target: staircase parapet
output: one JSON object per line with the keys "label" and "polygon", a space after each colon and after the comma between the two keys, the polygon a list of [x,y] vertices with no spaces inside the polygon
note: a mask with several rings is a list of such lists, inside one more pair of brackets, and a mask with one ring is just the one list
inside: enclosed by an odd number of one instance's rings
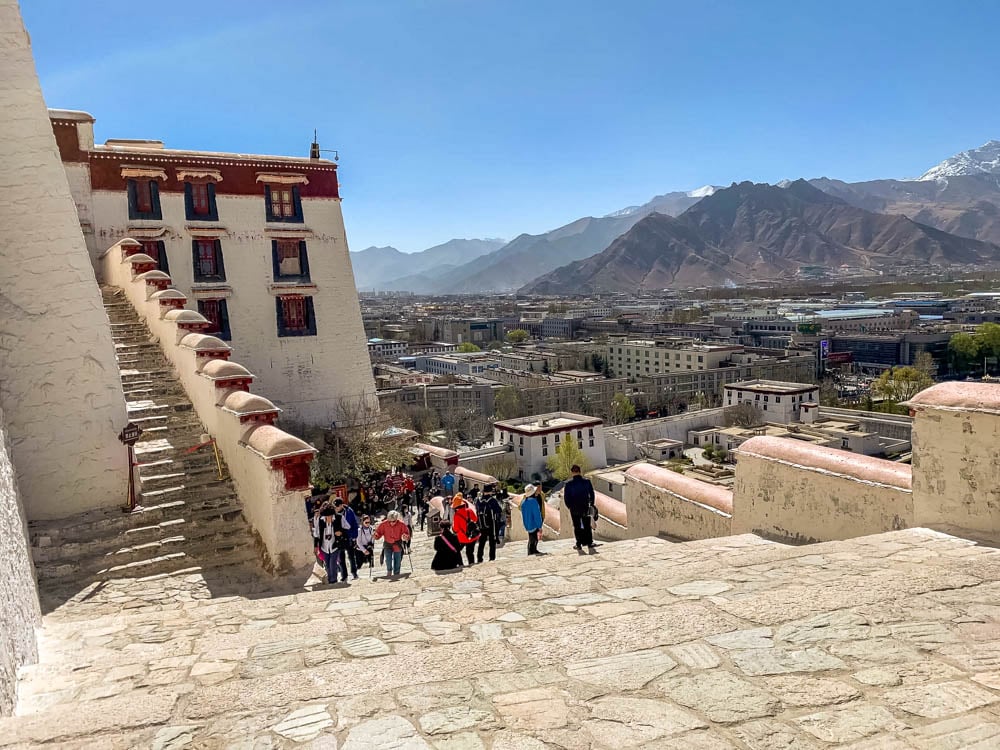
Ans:
{"label": "staircase parapet", "polygon": [[629,539],[641,536],[666,536],[677,539],[692,540],[728,535],[732,530],[733,492],[727,488],[689,477],[667,468],[649,464],[636,464],[625,472],[624,500],[628,513]]}
{"label": "staircase parapet", "polygon": [[128,300],[159,343],[165,357],[171,363],[202,424],[213,437],[228,466],[247,519],[266,547],[266,566],[277,571],[305,565],[312,561],[310,535],[302,516],[302,491],[309,488],[309,465],[316,453],[315,448],[272,425],[279,411],[268,399],[247,393],[254,376],[244,366],[228,360],[232,348],[216,337],[184,330],[184,326],[205,320],[197,312],[184,309],[188,297],[172,287],[147,295],[146,281],[131,273],[140,254],[125,256],[124,251],[134,240],[125,239],[112,248],[101,256],[106,283],[122,288]]}

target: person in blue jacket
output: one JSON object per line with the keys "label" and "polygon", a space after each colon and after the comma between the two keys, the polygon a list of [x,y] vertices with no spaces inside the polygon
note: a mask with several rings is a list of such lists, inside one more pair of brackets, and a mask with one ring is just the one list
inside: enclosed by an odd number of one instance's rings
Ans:
{"label": "person in blue jacket", "polygon": [[538,546],[544,515],[545,502],[540,488],[532,484],[528,484],[525,488],[525,492],[520,505],[523,524],[528,534],[528,555],[541,555],[545,553],[539,551]]}
{"label": "person in blue jacket", "polygon": [[[349,503],[345,502],[342,498],[338,497],[335,502],[335,511],[343,514],[344,524],[349,527],[348,532],[349,543],[346,548],[348,550],[346,555],[350,564],[351,572],[354,579],[358,579],[358,557],[356,543],[360,525],[357,516],[350,507]],[[344,571],[344,577],[346,581],[346,571]]]}
{"label": "person in blue jacket", "polygon": [[441,484],[447,497],[451,497],[454,493],[455,482],[456,482],[454,474],[449,469],[445,475],[441,479]]}

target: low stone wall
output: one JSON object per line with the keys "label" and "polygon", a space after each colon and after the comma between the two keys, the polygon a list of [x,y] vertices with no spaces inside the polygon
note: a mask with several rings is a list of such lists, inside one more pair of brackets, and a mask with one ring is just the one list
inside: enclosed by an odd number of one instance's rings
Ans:
{"label": "low stone wall", "polygon": [[736,483],[734,488],[735,506],[732,534],[752,533],[789,542],[814,542],[838,540],[907,528],[914,525],[910,466],[782,438],[755,436],[737,449]]}
{"label": "low stone wall", "polygon": [[912,459],[914,519],[916,525],[960,531],[996,540],[1000,539],[1000,385],[986,383],[950,382],[937,385],[920,393],[908,403],[914,418]]}
{"label": "low stone wall", "polygon": [[[625,504],[610,496],[595,491],[595,505],[598,511],[599,518],[593,528],[595,539],[603,541],[618,541],[634,538],[628,526],[628,517]],[[560,517],[560,538],[574,538],[572,517],[561,495],[558,500],[558,505]]]}
{"label": "low stone wall", "polygon": [[27,539],[26,522],[19,494],[2,410],[0,410],[0,558],[3,562],[3,572],[0,576],[0,716],[11,715],[16,694],[16,679],[18,667],[37,661],[37,648],[34,629],[40,621],[39,605],[33,565]]}
{"label": "low stone wall", "polygon": [[227,464],[247,519],[266,549],[265,564],[274,571],[284,571],[312,563],[312,541],[304,519],[303,492],[309,485],[309,463],[317,451],[306,443],[272,425],[280,411],[268,399],[248,393],[254,376],[241,365],[228,361],[230,348],[222,340],[196,332],[207,322],[198,312],[182,309],[187,297],[168,287],[169,277],[147,268],[153,260],[134,251],[138,243],[126,238],[101,255],[103,276],[109,284],[120,287],[158,341],[167,359],[171,362],[201,422],[213,438]]}
{"label": "low stone wall", "polygon": [[628,538],[647,536],[664,536],[685,541],[731,535],[732,531],[733,493],[723,487],[700,481],[652,464],[638,464],[625,471],[625,504],[628,514]]}

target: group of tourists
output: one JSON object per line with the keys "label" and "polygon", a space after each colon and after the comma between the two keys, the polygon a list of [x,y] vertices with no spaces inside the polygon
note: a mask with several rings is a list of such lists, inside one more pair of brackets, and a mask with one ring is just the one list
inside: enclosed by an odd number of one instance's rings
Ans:
{"label": "group of tourists", "polygon": [[[506,490],[496,485],[469,488],[464,476],[457,476],[449,470],[443,476],[435,470],[426,472],[417,480],[402,472],[392,472],[380,480],[359,484],[354,492],[331,495],[312,495],[306,501],[306,511],[310,522],[316,558],[324,567],[328,583],[347,582],[349,573],[356,580],[366,564],[370,575],[375,565],[376,544],[382,542],[380,556],[389,578],[400,577],[403,557],[407,556],[415,528],[424,529],[430,509],[430,499],[439,494],[443,501],[441,517],[435,516],[431,531],[437,531],[431,568],[439,572],[495,560],[498,546],[504,545],[508,523],[508,498]],[[581,473],[579,466],[572,466],[572,479],[564,487],[564,502],[571,516],[577,550],[595,550],[592,523],[597,519],[593,486]],[[528,483],[520,505],[521,519],[528,536],[528,555],[543,555],[538,546],[545,520],[546,504],[541,487]]]}

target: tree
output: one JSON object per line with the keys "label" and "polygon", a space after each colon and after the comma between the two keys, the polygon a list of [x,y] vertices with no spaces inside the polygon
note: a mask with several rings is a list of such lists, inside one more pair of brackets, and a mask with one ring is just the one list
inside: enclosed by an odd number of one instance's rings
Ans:
{"label": "tree", "polygon": [[589,460],[575,439],[568,433],[554,452],[547,460],[547,467],[554,478],[560,481],[568,479],[571,475],[571,469],[572,465],[578,465],[584,474],[592,468]]}
{"label": "tree", "polygon": [[897,403],[908,400],[924,389],[934,384],[934,380],[923,372],[912,366],[904,366],[885,371],[872,384],[871,389],[873,393],[892,403]]}
{"label": "tree", "polygon": [[725,421],[727,426],[754,427],[764,424],[764,413],[751,402],[744,401],[732,407],[727,407],[724,411]]}
{"label": "tree", "polygon": [[421,434],[427,434],[439,428],[440,424],[439,418],[436,412],[432,409],[421,406],[409,406],[408,411],[409,421],[412,429]]}
{"label": "tree", "polygon": [[634,403],[625,393],[619,392],[614,395],[611,405],[611,418],[612,424],[623,424],[634,418],[636,412]]}
{"label": "tree", "polygon": [[937,364],[932,355],[926,351],[921,351],[916,355],[913,367],[923,373],[933,380],[937,372]]}
{"label": "tree", "polygon": [[605,367],[605,358],[600,354],[595,352],[590,355],[590,368],[592,372],[600,373],[604,371]]}
{"label": "tree", "polygon": [[978,357],[1000,357],[1000,324],[992,323],[984,323],[977,327],[975,335],[978,345]]}
{"label": "tree", "polygon": [[512,344],[521,344],[528,340],[529,336],[528,330],[520,329],[513,329],[506,334],[506,341]]}
{"label": "tree", "polygon": [[839,397],[839,390],[834,380],[829,377],[824,377],[819,384],[819,401],[822,406],[834,407],[838,406],[840,402]]}
{"label": "tree", "polygon": [[975,337],[968,333],[957,333],[950,338],[948,348],[952,366],[959,372],[966,372],[970,370],[973,363],[977,362],[979,353],[979,345]]}
{"label": "tree", "polygon": [[322,440],[317,440],[318,454],[313,464],[313,479],[319,485],[325,487],[343,483],[350,479],[358,480],[365,479],[372,475],[404,465],[410,460],[406,442],[398,437],[386,436],[383,432],[394,423],[388,412],[381,412],[377,400],[342,398],[339,403],[339,417],[333,428],[322,433]]}
{"label": "tree", "polygon": [[497,390],[494,399],[494,413],[496,418],[501,420],[514,418],[525,416],[525,406],[520,392],[512,386],[505,386]]}
{"label": "tree", "polygon": [[468,342],[463,342],[457,346],[456,351],[460,353],[473,353],[480,352],[481,348],[475,344]]}
{"label": "tree", "polygon": [[510,454],[488,460],[483,467],[484,472],[497,479],[501,486],[505,486],[508,482],[515,474],[517,470],[517,465],[515,460]]}

